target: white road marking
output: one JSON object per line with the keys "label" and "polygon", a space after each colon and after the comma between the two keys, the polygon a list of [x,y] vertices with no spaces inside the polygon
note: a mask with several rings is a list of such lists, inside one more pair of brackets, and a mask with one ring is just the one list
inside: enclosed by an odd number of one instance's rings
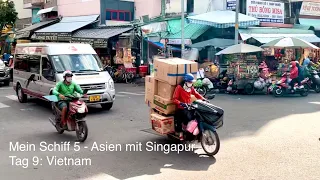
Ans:
{"label": "white road marking", "polygon": [[116,97],[127,97],[127,95],[116,94]]}
{"label": "white road marking", "polygon": [[12,89],[13,91],[13,87],[0,87],[0,90],[4,89],[2,90],[8,90]]}
{"label": "white road marking", "polygon": [[146,94],[141,94],[129,92],[117,92],[120,94],[126,94],[131,95],[144,96]]}
{"label": "white road marking", "polygon": [[2,108],[6,108],[11,107],[2,103],[0,103],[0,110]]}
{"label": "white road marking", "polygon": [[315,104],[320,105],[320,102],[308,102],[311,104]]}
{"label": "white road marking", "polygon": [[18,97],[15,95],[9,95],[7,96],[6,97],[6,98],[16,101],[18,101]]}

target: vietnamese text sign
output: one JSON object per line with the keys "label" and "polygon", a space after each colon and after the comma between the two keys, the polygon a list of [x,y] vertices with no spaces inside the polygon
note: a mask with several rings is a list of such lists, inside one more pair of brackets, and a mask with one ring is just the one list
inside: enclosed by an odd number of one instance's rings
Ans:
{"label": "vietnamese text sign", "polygon": [[300,14],[301,15],[316,16],[320,16],[320,3],[310,2],[303,2],[301,7]]}
{"label": "vietnamese text sign", "polygon": [[227,10],[235,10],[236,8],[236,0],[227,0],[227,5],[226,3],[227,7]]}
{"label": "vietnamese text sign", "polygon": [[247,0],[247,15],[250,16],[254,17],[260,20],[260,22],[277,23],[284,23],[284,3],[278,2],[267,1],[255,0]]}

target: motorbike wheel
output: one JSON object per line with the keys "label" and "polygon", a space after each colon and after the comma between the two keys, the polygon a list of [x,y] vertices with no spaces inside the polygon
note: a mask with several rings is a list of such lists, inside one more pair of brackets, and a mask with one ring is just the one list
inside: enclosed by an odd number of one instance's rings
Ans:
{"label": "motorbike wheel", "polygon": [[249,83],[245,85],[244,90],[246,94],[251,95],[253,94],[255,89],[253,84],[251,83]]}
{"label": "motorbike wheel", "polygon": [[[220,148],[220,140],[218,135],[216,131],[209,130],[205,130],[202,134],[200,138],[201,145],[204,151],[205,151],[207,155],[212,156],[216,155],[218,152]],[[209,147],[214,146],[212,150],[211,149],[206,147],[208,145]]]}
{"label": "motorbike wheel", "polygon": [[284,90],[280,87],[275,87],[273,94],[275,97],[279,97],[283,96],[284,92]]}
{"label": "motorbike wheel", "polygon": [[196,90],[200,95],[205,96],[207,93],[207,89],[203,86],[201,87],[196,88]]}
{"label": "motorbike wheel", "polygon": [[320,85],[315,85],[315,88],[314,89],[316,93],[320,93]]}
{"label": "motorbike wheel", "polygon": [[304,97],[308,96],[309,92],[309,88],[306,86],[301,92],[300,90],[300,94],[303,98]]}
{"label": "motorbike wheel", "polygon": [[76,129],[76,133],[78,141],[83,142],[87,139],[88,133],[88,129],[87,125],[85,121],[80,121],[82,122],[78,122],[78,128]]}

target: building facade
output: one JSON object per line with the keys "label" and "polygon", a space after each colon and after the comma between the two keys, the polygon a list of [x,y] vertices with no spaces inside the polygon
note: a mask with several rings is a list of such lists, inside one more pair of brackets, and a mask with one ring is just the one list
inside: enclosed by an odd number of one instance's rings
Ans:
{"label": "building facade", "polygon": [[[148,15],[150,19],[161,15],[161,6],[165,7],[165,13],[171,14],[174,13],[181,13],[181,0],[169,0],[171,1],[163,0],[135,0],[135,5],[136,13],[135,15],[137,18]],[[185,0],[184,11],[186,12],[191,11],[195,14],[200,14],[216,10],[226,10],[226,0]]]}
{"label": "building facade", "polygon": [[[45,20],[56,18],[57,16],[57,0],[23,0],[23,3],[24,9],[29,10],[31,10],[32,14],[32,24],[38,23],[42,21],[47,21]],[[41,10],[44,10],[45,8],[45,11],[41,12]]]}
{"label": "building facade", "polygon": [[18,18],[15,24],[17,30],[22,29],[30,25],[31,25],[32,19],[31,21],[32,14],[31,10],[27,9],[24,9],[24,2],[20,0],[13,0],[14,4],[15,4],[15,8],[18,14]]}
{"label": "building facade", "polygon": [[130,21],[134,20],[134,3],[133,1],[125,0],[90,0],[86,1],[80,0],[58,0],[58,5],[59,15],[64,16],[62,17],[69,16],[77,16],[92,15],[101,14],[103,19],[107,20],[120,21]]}

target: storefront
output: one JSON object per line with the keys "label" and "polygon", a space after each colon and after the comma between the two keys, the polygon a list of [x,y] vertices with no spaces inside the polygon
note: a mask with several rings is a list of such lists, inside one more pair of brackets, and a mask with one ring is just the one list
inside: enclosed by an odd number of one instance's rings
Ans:
{"label": "storefront", "polygon": [[[123,65],[128,62],[127,58],[130,50],[132,40],[129,38],[132,36],[128,36],[128,38],[120,38],[120,35],[126,32],[131,32],[132,27],[103,27],[99,28],[78,30],[72,36],[71,42],[87,43],[91,44],[96,51],[105,67],[107,65],[114,66]],[[132,62],[131,65],[132,67]]]}
{"label": "storefront", "polygon": [[90,16],[85,16],[67,17],[63,17],[61,21],[57,23],[42,29],[35,31],[34,35],[32,37],[33,40],[43,41],[54,42],[71,42],[72,40],[72,34],[77,30],[93,24],[94,23],[98,22],[98,19],[99,15],[88,15]]}

